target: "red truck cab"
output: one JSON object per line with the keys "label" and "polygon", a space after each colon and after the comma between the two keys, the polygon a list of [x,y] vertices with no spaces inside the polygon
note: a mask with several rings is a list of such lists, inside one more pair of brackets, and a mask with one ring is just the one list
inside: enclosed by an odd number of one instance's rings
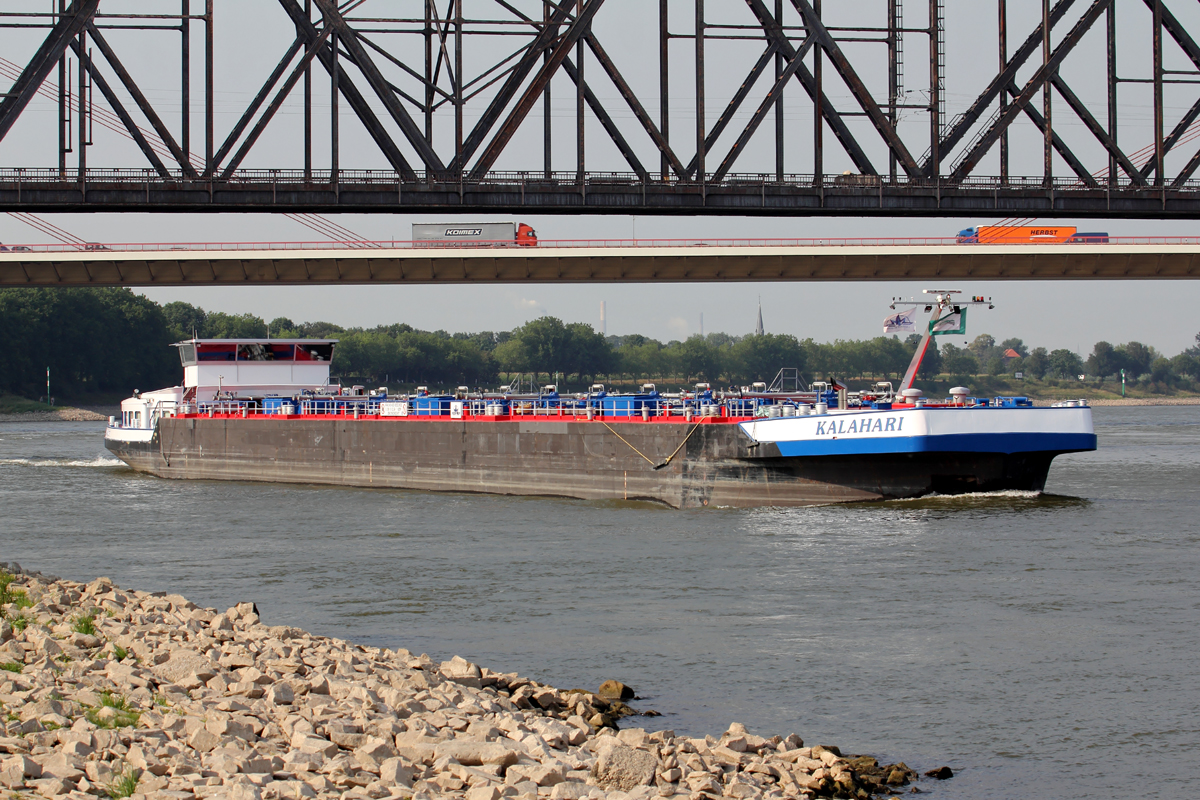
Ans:
{"label": "red truck cab", "polygon": [[529,225],[525,223],[519,223],[515,241],[518,246],[538,246],[538,241],[536,231]]}

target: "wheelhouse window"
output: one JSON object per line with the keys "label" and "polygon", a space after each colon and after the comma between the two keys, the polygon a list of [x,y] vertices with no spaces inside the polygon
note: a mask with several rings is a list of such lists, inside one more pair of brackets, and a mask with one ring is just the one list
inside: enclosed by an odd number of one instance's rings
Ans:
{"label": "wheelhouse window", "polygon": [[254,341],[201,341],[180,342],[176,344],[183,367],[195,366],[201,362],[225,362],[229,361],[244,362],[331,362],[335,342],[305,341],[300,342]]}
{"label": "wheelhouse window", "polygon": [[250,343],[238,345],[237,361],[289,361],[294,360],[294,346],[290,344],[264,343]]}
{"label": "wheelhouse window", "polygon": [[332,357],[333,345],[329,343],[301,343],[296,346],[296,355],[295,357],[297,361],[330,361]]}
{"label": "wheelhouse window", "polygon": [[197,360],[201,362],[210,361],[235,361],[237,350],[237,345],[232,343],[228,344],[222,344],[202,343],[198,345]]}

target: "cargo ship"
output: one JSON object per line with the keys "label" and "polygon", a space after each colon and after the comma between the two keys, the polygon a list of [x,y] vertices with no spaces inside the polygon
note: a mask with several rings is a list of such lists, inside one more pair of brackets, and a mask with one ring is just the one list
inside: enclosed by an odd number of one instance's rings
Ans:
{"label": "cargo ship", "polygon": [[800,506],[1001,490],[1043,491],[1054,456],[1097,448],[1090,409],[1083,400],[1038,407],[1024,397],[977,398],[961,386],[936,401],[911,386],[932,335],[966,305],[946,292],[929,302],[934,314],[900,386],[879,382],[869,390],[852,392],[835,381],[803,385],[784,369],[774,381],[718,392],[705,383],[671,394],[647,382],[636,393],[610,393],[599,383],[580,393],[563,393],[553,384],[522,392],[511,386],[489,393],[458,386],[454,391],[392,395],[386,387],[341,386],[329,378],[336,340],[193,339],[176,344],[183,368],[182,385],[133,395],[106,427],[105,446],[133,469],[164,478],[280,482],[610,500],[649,500],[675,508]]}

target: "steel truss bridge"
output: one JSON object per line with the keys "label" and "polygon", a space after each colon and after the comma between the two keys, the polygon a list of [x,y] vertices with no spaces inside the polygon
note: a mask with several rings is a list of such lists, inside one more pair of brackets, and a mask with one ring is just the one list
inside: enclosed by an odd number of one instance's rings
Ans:
{"label": "steel truss bridge", "polygon": [[[0,14],[0,34],[29,44],[23,64],[0,59],[0,134],[0,211],[477,212],[687,214],[1194,218],[1200,215],[1200,126],[1200,47],[1186,27],[1196,9],[1180,0],[1041,0],[1034,16],[1006,0],[971,3],[971,63],[948,63],[944,1],[882,0],[859,11],[819,0],[661,1],[575,0],[239,0],[236,11],[219,20],[212,0],[132,0],[109,12],[99,0],[7,0]],[[284,41],[265,80],[242,78],[237,91],[251,100],[219,125],[215,80],[227,81],[237,68],[217,63],[217,33],[237,28],[249,8],[273,16]],[[18,168],[13,133],[30,125],[41,142],[57,140],[58,164]],[[947,112],[947,78],[990,69],[967,105]],[[97,127],[121,135],[122,153],[141,152],[141,163],[117,163],[94,138]],[[656,44],[634,64],[618,58],[621,32],[636,32]],[[372,149],[348,165],[342,143],[348,125],[359,125]],[[1117,134],[1148,106],[1152,118],[1133,150]],[[1088,105],[1077,93],[1079,75],[1106,88],[1106,103]],[[154,47],[155,75],[139,75],[126,62]],[[552,114],[552,90],[575,105],[569,122]],[[58,115],[28,113],[33,101],[52,103]],[[803,164],[796,161],[787,143],[804,140]],[[562,148],[562,126],[570,124],[574,146]],[[272,163],[276,152],[298,153],[294,162]],[[1018,135],[1039,143],[1016,152]],[[163,96],[164,72],[174,95]]]}

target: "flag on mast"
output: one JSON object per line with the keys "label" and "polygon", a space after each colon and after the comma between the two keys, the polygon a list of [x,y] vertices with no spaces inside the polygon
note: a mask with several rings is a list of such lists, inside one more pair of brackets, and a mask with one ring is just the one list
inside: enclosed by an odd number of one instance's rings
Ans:
{"label": "flag on mast", "polygon": [[932,335],[961,335],[966,333],[966,319],[967,309],[956,305],[952,312],[941,318],[931,321],[929,329]]}
{"label": "flag on mast", "polygon": [[884,323],[884,333],[915,332],[915,317],[917,308],[915,306],[898,312],[885,318]]}

